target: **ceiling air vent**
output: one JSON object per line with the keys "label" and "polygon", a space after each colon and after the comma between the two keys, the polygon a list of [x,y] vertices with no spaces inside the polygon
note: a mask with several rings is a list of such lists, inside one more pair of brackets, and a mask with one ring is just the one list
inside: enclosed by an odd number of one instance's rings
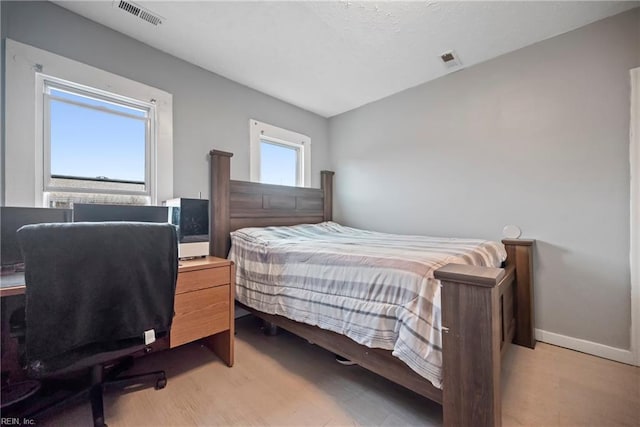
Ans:
{"label": "ceiling air vent", "polygon": [[444,53],[440,55],[440,58],[444,64],[447,68],[457,68],[462,66],[462,64],[459,58],[455,52],[451,50],[451,51],[444,52]]}
{"label": "ceiling air vent", "polygon": [[117,4],[117,7],[131,14],[156,26],[162,23],[162,19],[159,15],[155,14],[148,10],[132,2],[121,0],[119,1],[115,1],[113,5]]}
{"label": "ceiling air vent", "polygon": [[161,23],[161,19],[160,17],[148,12],[144,10],[141,10],[139,15],[138,16],[142,19],[156,26]]}

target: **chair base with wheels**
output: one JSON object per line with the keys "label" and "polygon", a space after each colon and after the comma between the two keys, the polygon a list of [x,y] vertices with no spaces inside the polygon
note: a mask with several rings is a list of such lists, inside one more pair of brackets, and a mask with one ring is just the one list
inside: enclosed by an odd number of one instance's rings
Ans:
{"label": "chair base with wheels", "polygon": [[133,366],[133,357],[129,356],[116,363],[92,365],[84,379],[72,379],[48,378],[42,380],[42,387],[39,393],[22,402],[20,402],[3,409],[3,414],[40,421],[45,419],[63,410],[88,400],[90,400],[94,427],[106,426],[105,421],[103,399],[103,393],[108,391],[125,389],[129,390],[138,389],[152,385],[158,390],[163,389],[167,384],[167,379],[164,371],[159,371],[125,376],[121,375]]}

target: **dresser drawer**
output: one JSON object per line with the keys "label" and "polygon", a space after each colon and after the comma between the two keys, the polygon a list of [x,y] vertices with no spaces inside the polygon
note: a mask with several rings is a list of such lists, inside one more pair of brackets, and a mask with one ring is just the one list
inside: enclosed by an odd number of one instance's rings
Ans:
{"label": "dresser drawer", "polygon": [[181,272],[178,274],[176,288],[176,294],[179,294],[192,291],[219,286],[229,284],[230,280],[230,274],[229,267],[217,267],[191,271]]}
{"label": "dresser drawer", "polygon": [[179,294],[175,296],[175,312],[170,337],[170,348],[227,330],[230,326],[230,284],[212,287],[196,291]]}

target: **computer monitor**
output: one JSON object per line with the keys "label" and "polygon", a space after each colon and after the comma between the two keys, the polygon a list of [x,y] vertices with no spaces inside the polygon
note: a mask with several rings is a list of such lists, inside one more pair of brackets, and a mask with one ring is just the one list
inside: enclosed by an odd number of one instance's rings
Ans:
{"label": "computer monitor", "polygon": [[0,263],[4,269],[10,269],[14,267],[19,267],[23,262],[21,251],[17,239],[16,231],[24,225],[44,223],[49,223],[70,222],[72,217],[71,209],[43,208],[17,207],[0,207]]}
{"label": "computer monitor", "polygon": [[178,250],[180,258],[188,258],[206,256],[210,252],[209,243],[209,200],[181,198],[164,201],[164,204],[169,207],[171,221],[178,229],[179,243]]}
{"label": "computer monitor", "polygon": [[86,204],[74,204],[73,209],[73,222],[96,222],[115,221],[144,222],[165,223],[169,222],[168,211],[167,207],[161,206],[144,206],[122,205]]}

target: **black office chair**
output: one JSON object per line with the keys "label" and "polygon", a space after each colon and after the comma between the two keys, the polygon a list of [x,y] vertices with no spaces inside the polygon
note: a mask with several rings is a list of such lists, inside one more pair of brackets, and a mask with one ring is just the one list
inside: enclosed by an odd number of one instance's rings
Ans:
{"label": "black office chair", "polygon": [[167,385],[164,371],[125,377],[119,376],[132,365],[132,355],[149,349],[150,340],[168,335],[174,312],[174,297],[178,266],[177,255],[177,238],[175,228],[168,224],[134,223],[77,223],[28,225],[17,231],[25,262],[26,295],[24,353],[28,377],[42,380],[44,384],[54,379],[61,385],[60,379],[83,370],[88,374],[84,383],[70,394],[42,405],[35,402],[21,414],[39,420],[71,404],[88,398],[91,403],[94,426],[104,426],[103,391],[108,388],[121,388],[153,382],[158,390]]}

